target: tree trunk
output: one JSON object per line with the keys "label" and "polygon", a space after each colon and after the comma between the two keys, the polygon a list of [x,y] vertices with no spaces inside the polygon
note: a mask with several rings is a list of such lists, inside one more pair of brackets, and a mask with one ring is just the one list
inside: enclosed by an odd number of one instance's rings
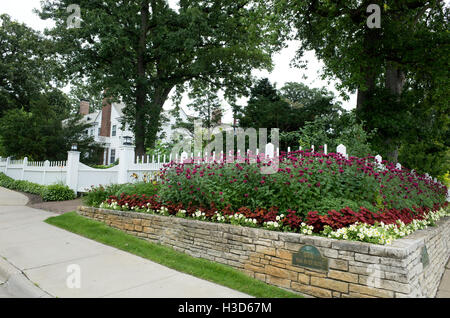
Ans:
{"label": "tree trunk", "polygon": [[[363,107],[368,107],[367,102],[371,97],[376,87],[376,80],[379,72],[378,65],[365,64],[360,66],[360,71],[363,75],[364,81],[363,85],[359,85],[358,89],[357,98],[357,110],[360,111],[364,108],[364,112],[370,112],[370,110]],[[379,29],[370,29],[366,28],[363,41],[363,52],[364,56],[369,56],[368,60],[372,60],[372,57],[377,54],[379,49],[377,46],[379,45],[380,41],[381,34]]]}
{"label": "tree trunk", "polygon": [[151,102],[149,110],[150,117],[147,125],[146,142],[147,146],[152,147],[154,146],[156,141],[158,132],[160,127],[160,119],[162,110],[165,103],[168,98],[169,94],[173,87],[174,86],[160,86],[155,88],[155,92],[151,98]]}
{"label": "tree trunk", "polygon": [[357,105],[356,107],[358,111],[362,111],[364,109],[365,112],[369,111],[368,107],[367,102],[371,97],[375,88],[376,77],[375,75],[370,68],[366,68],[361,71],[365,73],[364,86],[366,87],[362,88],[361,85],[358,89],[357,96]]}
{"label": "tree trunk", "polygon": [[139,41],[137,53],[137,68],[138,76],[136,86],[136,97],[135,130],[135,153],[137,156],[141,156],[145,154],[145,137],[146,133],[145,124],[145,112],[147,94],[146,75],[146,63],[145,59],[146,45],[147,32],[149,20],[149,0],[143,0],[141,4],[141,21]]}
{"label": "tree trunk", "polygon": [[[386,64],[385,87],[392,95],[396,96],[397,100],[399,101],[401,97],[406,80],[406,76],[404,72],[397,66],[389,60]],[[389,161],[394,162],[398,162],[399,144],[395,143],[395,145],[393,139],[389,137],[384,141],[388,150],[387,157]]]}

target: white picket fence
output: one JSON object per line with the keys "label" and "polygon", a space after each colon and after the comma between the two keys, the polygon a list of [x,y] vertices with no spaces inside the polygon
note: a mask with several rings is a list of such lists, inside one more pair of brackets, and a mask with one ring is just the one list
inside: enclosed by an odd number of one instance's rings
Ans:
{"label": "white picket fence", "polygon": [[[68,156],[66,161],[30,161],[26,158],[19,160],[13,160],[10,158],[0,158],[0,171],[12,178],[18,180],[24,180],[43,185],[48,185],[58,183],[66,184],[75,191],[80,192],[86,192],[94,186],[114,184],[121,184],[143,180],[144,176],[157,178],[157,173],[168,163],[172,161],[179,162],[184,162],[189,161],[198,163],[224,160],[223,152],[217,154],[214,152],[194,155],[194,153],[188,153],[184,152],[179,155],[171,156],[144,156],[136,157],[133,146],[123,146],[119,150],[119,165],[106,169],[96,169],[88,166],[80,162],[80,152],[76,151],[69,151]],[[280,150],[270,143],[268,143],[262,148],[266,151],[260,154],[257,148],[255,155],[269,159],[279,156]],[[342,144],[337,147],[336,152],[349,159],[346,147]],[[378,155],[375,159],[381,169],[385,168],[382,164],[382,157]],[[248,149],[243,156],[238,150],[237,157],[247,157],[251,155]],[[287,153],[296,150],[302,150],[302,147],[292,149],[288,146]],[[326,154],[328,153],[328,148],[325,144],[321,150]],[[401,165],[398,162],[396,168],[401,169]],[[315,147],[311,145],[311,150],[315,152]],[[450,202],[450,190],[447,199]],[[235,158],[231,152],[230,157]],[[436,177],[433,182],[437,182]],[[430,180],[430,176],[426,175]]]}

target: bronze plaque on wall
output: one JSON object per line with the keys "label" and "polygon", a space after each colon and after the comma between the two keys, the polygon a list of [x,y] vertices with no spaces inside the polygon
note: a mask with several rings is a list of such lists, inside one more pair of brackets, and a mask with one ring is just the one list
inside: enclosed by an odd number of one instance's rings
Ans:
{"label": "bronze plaque on wall", "polygon": [[310,268],[324,271],[328,271],[328,259],[322,256],[319,250],[315,247],[310,245],[306,245],[301,248],[298,253],[294,253],[292,256],[292,265]]}
{"label": "bronze plaque on wall", "polygon": [[421,261],[423,265],[424,269],[429,263],[429,257],[426,246],[425,245],[422,249],[421,254]]}

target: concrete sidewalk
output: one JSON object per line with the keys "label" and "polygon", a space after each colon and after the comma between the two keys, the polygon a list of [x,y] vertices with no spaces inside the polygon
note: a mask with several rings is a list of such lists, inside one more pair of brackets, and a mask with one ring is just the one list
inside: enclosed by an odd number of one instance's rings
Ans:
{"label": "concrete sidewalk", "polygon": [[[22,194],[0,188],[0,297],[125,297],[186,298],[209,297],[214,298],[245,297],[249,296],[222,286],[184,274],[139,257],[96,242],[47,224],[42,221],[56,214],[23,206],[27,201]],[[69,288],[74,286],[78,273],[80,278],[80,288]]]}
{"label": "concrete sidewalk", "polygon": [[450,298],[450,259],[449,259],[446,265],[446,269],[441,280],[441,282],[437,293],[436,298]]}

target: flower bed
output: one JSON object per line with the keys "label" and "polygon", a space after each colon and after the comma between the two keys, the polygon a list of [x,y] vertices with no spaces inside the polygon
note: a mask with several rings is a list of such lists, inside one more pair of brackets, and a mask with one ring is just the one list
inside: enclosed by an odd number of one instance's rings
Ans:
{"label": "flower bed", "polygon": [[385,209],[400,209],[418,207],[430,207],[445,202],[447,187],[424,176],[418,175],[406,169],[397,169],[395,165],[384,161],[383,166],[379,166],[371,155],[364,158],[351,157],[347,159],[340,154],[303,151],[282,153],[279,160],[278,172],[274,174],[262,174],[261,170],[273,162],[264,163],[258,159],[253,163],[247,159],[242,163],[240,158],[236,158],[237,163],[227,163],[219,162],[195,164],[183,164],[171,163],[163,170],[160,195],[167,202],[182,203],[184,207],[192,207],[223,211],[225,209],[236,211],[243,207],[255,211],[262,209],[268,211],[275,206],[281,213],[288,214],[291,210],[300,217],[306,217],[309,212],[316,211],[321,215],[333,210],[338,211],[347,207],[354,211],[359,211],[362,207],[374,213]]}
{"label": "flower bed", "polygon": [[[340,220],[336,211],[331,211],[326,215],[319,215],[315,212],[310,212],[304,221],[292,211],[287,214],[279,213],[275,208],[265,213],[261,210],[257,214],[246,208],[241,208],[238,212],[226,211],[225,213],[217,211],[212,212],[198,209],[189,211],[183,209],[181,204],[173,205],[162,205],[157,195],[151,197],[132,195],[123,195],[118,198],[112,197],[100,205],[100,208],[124,211],[128,211],[164,215],[172,215],[199,220],[253,227],[262,227],[269,230],[292,232],[296,232],[308,235],[319,235],[339,239],[352,240],[380,244],[390,244],[395,239],[403,237],[419,229],[434,225],[436,221],[445,216],[450,216],[450,209],[446,202],[441,209],[436,204],[435,209],[417,209],[415,213],[409,210],[395,210],[378,213],[371,213],[372,218],[363,215],[368,211],[356,213],[347,208],[341,210],[344,221]],[[332,221],[337,218],[337,222]]]}
{"label": "flower bed", "polygon": [[448,214],[446,198],[447,188],[425,176],[419,176],[406,169],[397,169],[394,165],[384,162],[385,166],[381,168],[371,157],[361,158],[351,157],[347,159],[339,154],[328,154],[299,151],[281,155],[278,173],[270,175],[261,174],[259,169],[272,163],[264,163],[259,160],[251,164],[250,159],[240,163],[227,163],[219,162],[196,164],[180,164],[172,163],[166,166],[161,175],[162,181],[157,195],[150,196],[128,195],[112,196],[99,207],[110,209],[172,215],[216,222],[317,235],[382,244],[387,244],[416,230],[434,224],[435,220]]}

